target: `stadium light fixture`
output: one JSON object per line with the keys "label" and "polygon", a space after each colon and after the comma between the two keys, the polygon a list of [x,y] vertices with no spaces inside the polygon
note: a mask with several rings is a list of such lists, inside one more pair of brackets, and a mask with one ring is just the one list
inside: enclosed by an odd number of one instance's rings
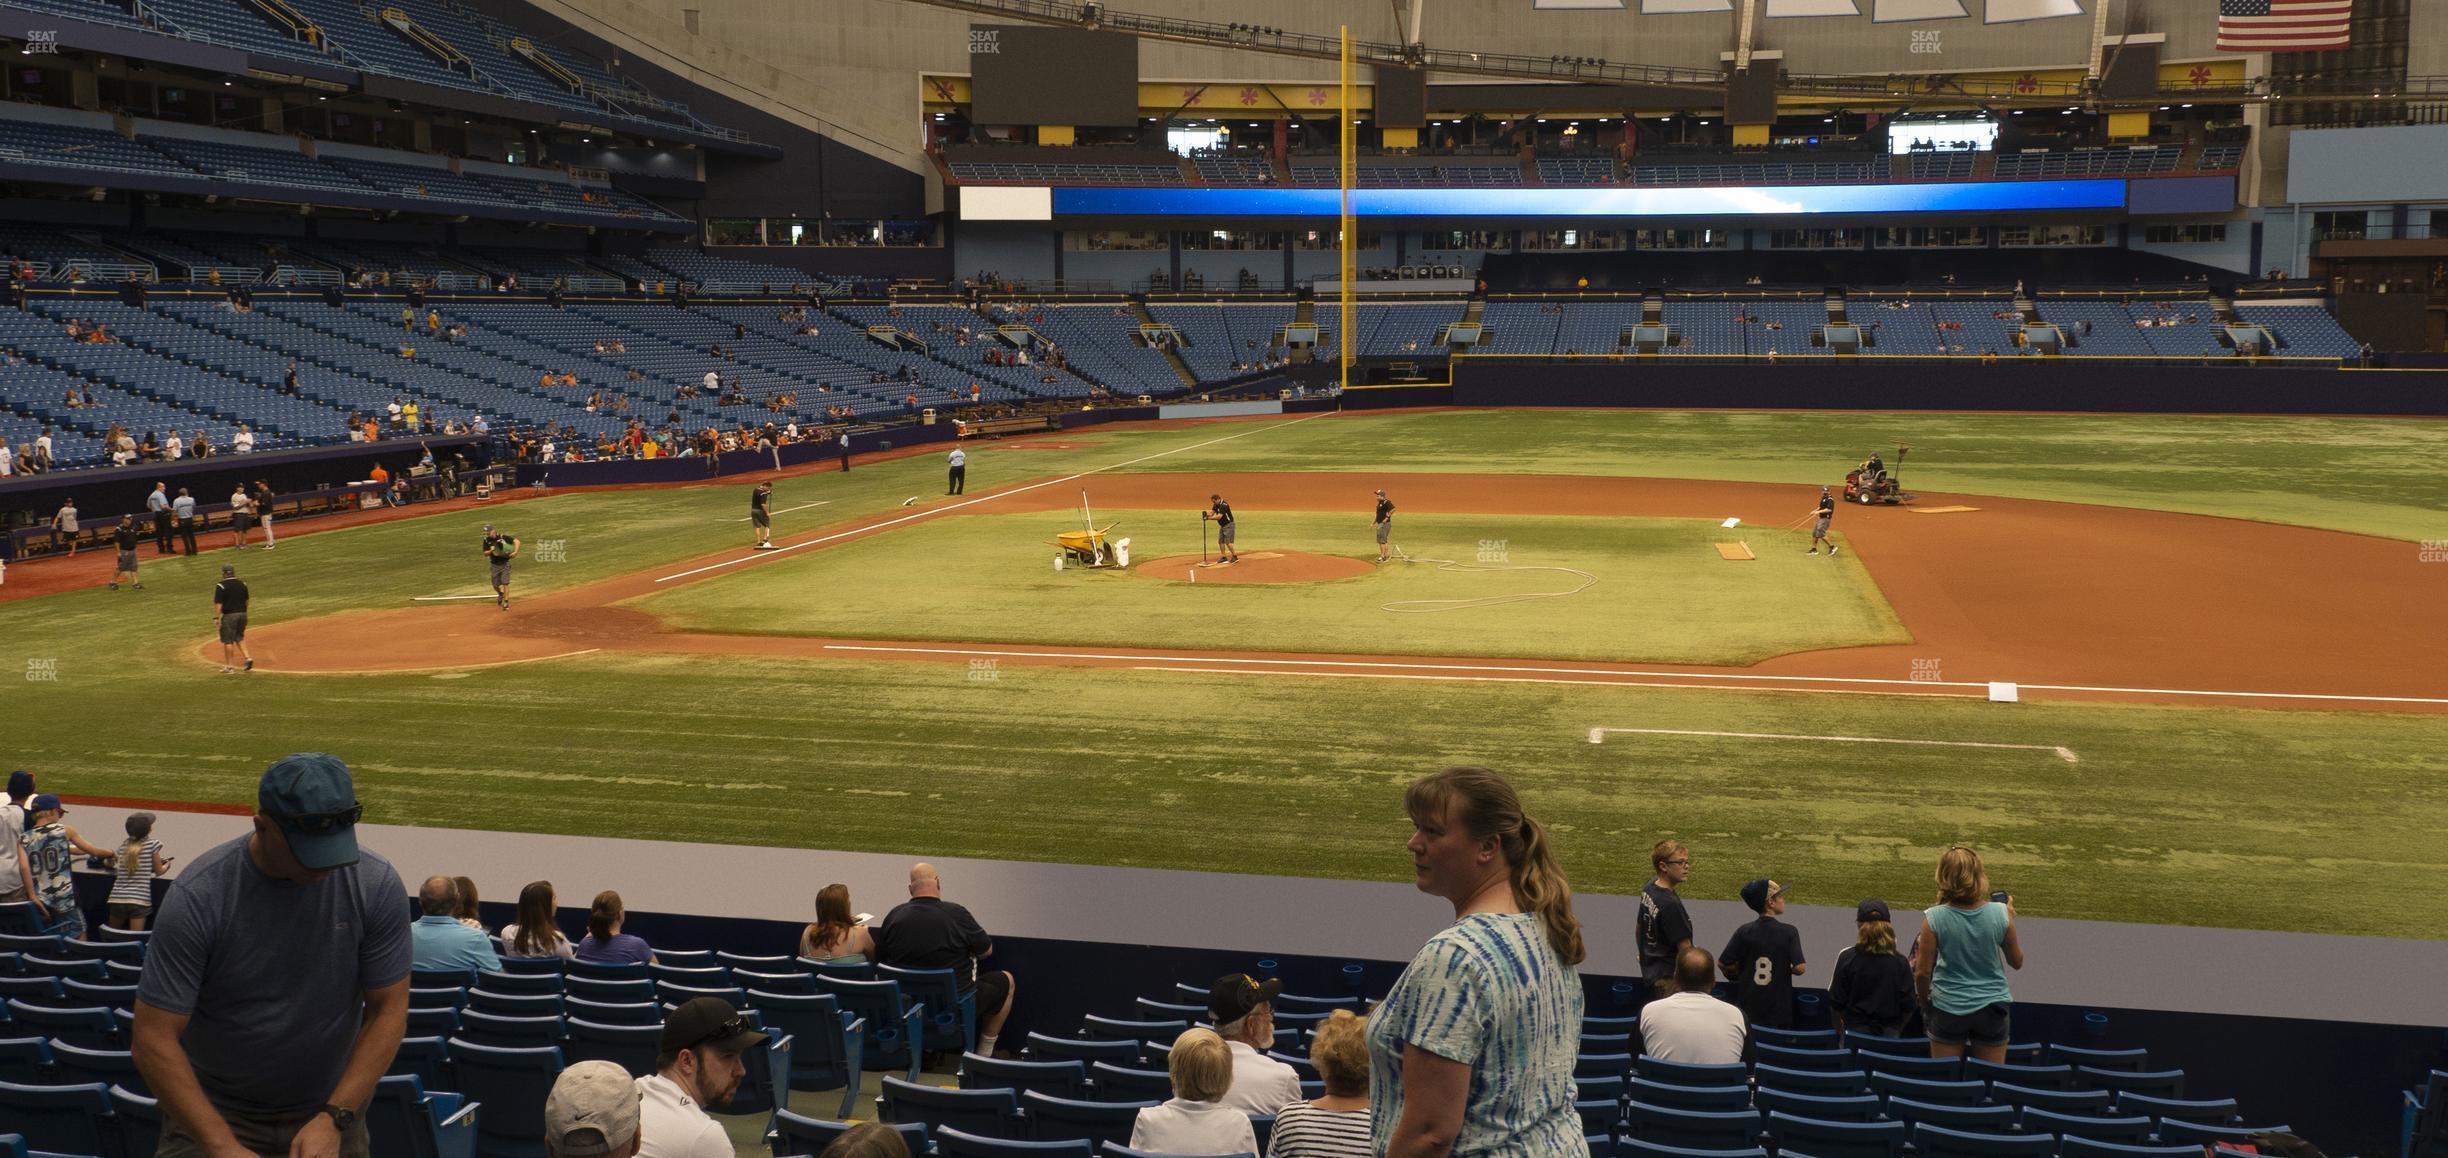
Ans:
{"label": "stadium light fixture", "polygon": [[2188,103],[2180,105],[2180,107],[2185,109],[2189,109],[2195,106],[2191,105],[2193,104]]}
{"label": "stadium light fixture", "polygon": [[2159,106],[2157,111],[2171,111],[2171,106]]}

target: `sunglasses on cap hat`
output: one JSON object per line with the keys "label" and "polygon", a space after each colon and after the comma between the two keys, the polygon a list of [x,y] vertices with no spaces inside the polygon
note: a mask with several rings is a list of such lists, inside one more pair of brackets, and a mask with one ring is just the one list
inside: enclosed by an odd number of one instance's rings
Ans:
{"label": "sunglasses on cap hat", "polygon": [[364,809],[361,803],[341,810],[284,815],[274,817],[284,828],[310,835],[320,835],[352,826],[361,819]]}
{"label": "sunglasses on cap hat", "polygon": [[713,1027],[707,1032],[690,1042],[677,1048],[684,1049],[692,1049],[713,1042],[731,1039],[751,1030],[752,1026],[745,1017],[734,1017]]}

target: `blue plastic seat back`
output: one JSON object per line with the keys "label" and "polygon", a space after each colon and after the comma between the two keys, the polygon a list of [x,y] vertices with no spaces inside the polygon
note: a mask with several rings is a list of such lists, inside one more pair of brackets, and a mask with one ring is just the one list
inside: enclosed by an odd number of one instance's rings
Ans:
{"label": "blue plastic seat back", "polygon": [[515,1048],[557,1045],[564,1036],[563,1018],[556,1016],[504,1016],[471,1009],[461,1012],[458,1037],[484,1044]]}
{"label": "blue plastic seat back", "polygon": [[1988,1100],[1986,1084],[1978,1081],[1927,1080],[1873,1071],[1868,1081],[1873,1092],[1886,1096],[1903,1096],[1918,1102],[1969,1106],[1982,1104]]}
{"label": "blue plastic seat back", "polygon": [[2234,1098],[2198,1100],[2166,1098],[2136,1093],[2123,1093],[2116,1098],[2115,1107],[2118,1114],[2144,1116],[2154,1119],[2171,1119],[2208,1125],[2226,1125],[2240,1120],[2240,1106]]}
{"label": "blue plastic seat back", "polygon": [[565,999],[615,1003],[654,1002],[656,995],[655,983],[650,979],[642,976],[621,978],[594,977],[573,973],[563,979]]}
{"label": "blue plastic seat back", "polygon": [[1940,1058],[1894,1054],[1864,1050],[1855,1054],[1861,1067],[1875,1074],[1885,1074],[1925,1081],[1956,1081],[1962,1078],[1961,1058]]}
{"label": "blue plastic seat back", "polygon": [[2059,1158],[2201,1158],[2205,1151],[2201,1145],[2131,1145],[2086,1139],[2078,1136],[2066,1136],[2059,1139]]}
{"label": "blue plastic seat back", "polygon": [[70,1008],[37,1006],[12,998],[7,1003],[12,1035],[25,1036],[39,1035],[92,1049],[119,1049],[125,1047],[117,1020],[108,1007],[84,1007]]}
{"label": "blue plastic seat back", "polygon": [[6,1122],[10,1130],[23,1134],[30,1149],[68,1154],[99,1155],[115,1153],[116,1129],[111,1113],[108,1085],[102,1083],[27,1085],[0,1082],[0,1122]]}
{"label": "blue plastic seat back", "polygon": [[1788,1069],[1763,1062],[1752,1069],[1759,1087],[1824,1095],[1859,1095],[1869,1093],[1868,1074],[1858,1070],[1837,1073]]}
{"label": "blue plastic seat back", "polygon": [[464,1010],[504,1016],[523,1017],[560,1016],[564,1012],[562,995],[558,992],[504,993],[477,988],[467,991]]}
{"label": "blue plastic seat back", "polygon": [[2148,1052],[2146,1048],[2096,1049],[2050,1042],[2043,1050],[2042,1060],[2049,1064],[2067,1064],[2089,1068],[2139,1072],[2148,1069]]}
{"label": "blue plastic seat back", "polygon": [[815,979],[820,993],[834,998],[840,1009],[865,1022],[863,1067],[872,1070],[906,1069],[910,1065],[912,1046],[905,1028],[907,1007],[898,983],[889,980],[857,981],[819,974]]}
{"label": "blue plastic seat back", "polygon": [[1735,1085],[1745,1084],[1749,1076],[1746,1067],[1738,1063],[1715,1065],[1698,1065],[1675,1062],[1642,1054],[1634,1060],[1634,1072],[1636,1076],[1674,1084],[1696,1086]]}
{"label": "blue plastic seat back", "polygon": [[734,967],[731,972],[735,984],[751,992],[813,995],[817,992],[811,974],[795,969],[778,972],[762,972],[742,967]]}
{"label": "blue plastic seat back", "polygon": [[110,1092],[111,1104],[123,1153],[130,1156],[151,1155],[158,1151],[163,1122],[163,1116],[157,1100],[123,1086],[113,1086]]}
{"label": "blue plastic seat back", "polygon": [[2023,1065],[1966,1057],[1962,1063],[1962,1077],[1967,1080],[2002,1081],[2026,1088],[2059,1089],[2075,1088],[2074,1068],[2068,1064],[2046,1065]]}
{"label": "blue plastic seat back", "polygon": [[1749,1090],[1739,1086],[1686,1086],[1634,1077],[1627,1083],[1626,1094],[1628,1099],[1666,1108],[1700,1110],[1726,1110],[1746,1108],[1752,1104]]}
{"label": "blue plastic seat back", "polygon": [[628,1071],[633,1078],[654,1074],[662,1028],[658,1025],[599,1024],[572,1017],[566,1023],[567,1038],[563,1045],[565,1060],[572,1064],[588,1060],[610,1061]]}
{"label": "blue plastic seat back", "polygon": [[1755,1145],[1760,1131],[1760,1114],[1755,1110],[1700,1111],[1675,1109],[1634,1101],[1626,1105],[1623,1117],[1624,1132],[1633,1137],[1665,1145],[1694,1149],[1740,1149]]}
{"label": "blue plastic seat back", "polygon": [[654,1001],[614,1002],[601,1002],[573,997],[563,998],[562,1007],[567,1017],[575,1019],[580,1018],[600,1024],[660,1026],[664,1018],[663,1006]]}
{"label": "blue plastic seat back", "polygon": [[411,1036],[403,1039],[386,1075],[411,1076],[417,1079],[421,1088],[435,1089],[443,1087],[448,1076],[448,1050],[445,1038],[438,1036]]}
{"label": "blue plastic seat back", "polygon": [[1851,1052],[1842,1049],[1797,1047],[1761,1042],[1754,1046],[1754,1061],[1790,1069],[1829,1072],[1839,1072],[1860,1069],[1862,1065]]}
{"label": "blue plastic seat back", "polygon": [[1041,1142],[1016,1140],[976,1135],[947,1126],[935,1129],[936,1153],[944,1158],[1095,1158],[1095,1146],[1083,1140]]}
{"label": "blue plastic seat back", "polygon": [[2015,1135],[1993,1132],[1981,1132],[1953,1129],[1927,1122],[1914,1124],[1913,1137],[1917,1158],[2054,1158],[2058,1151],[2057,1138],[2044,1134]]}
{"label": "blue plastic seat back", "polygon": [[[546,994],[559,995],[564,992],[564,975],[557,969],[546,971],[520,971],[506,969],[502,971],[479,971],[473,989],[495,994]],[[521,959],[505,959],[505,966],[512,961]]]}
{"label": "blue plastic seat back", "polygon": [[1780,1112],[1770,1112],[1767,1116],[1767,1130],[1780,1153],[1799,1152],[1817,1158],[1893,1158],[1903,1149],[1908,1127],[1901,1121],[1864,1122],[1835,1122],[1801,1118]]}
{"label": "blue plastic seat back", "polygon": [[1086,1063],[1077,1060],[1027,1061],[989,1058],[973,1053],[962,1056],[959,1078],[961,1089],[984,1089],[1007,1088],[1022,1092],[1035,1091],[1059,1098],[1087,1101],[1088,1079]]}
{"label": "blue plastic seat back", "polygon": [[1753,1025],[1749,1029],[1751,1040],[1758,1044],[1771,1044],[1790,1048],[1820,1050],[1838,1050],[1842,1048],[1841,1035],[1834,1029],[1790,1029]]}
{"label": "blue plastic seat back", "polygon": [[923,1048],[932,1051],[967,1051],[975,1048],[978,1012],[975,992],[960,993],[958,975],[951,969],[906,969],[880,964],[875,975],[880,979],[898,981],[909,1000],[923,1004],[927,1011]]}
{"label": "blue plastic seat back", "polygon": [[2254,1135],[2265,1133],[2292,1133],[2291,1127],[2285,1124],[2267,1125],[2208,1125],[2170,1118],[2159,1123],[2159,1140],[2167,1144],[2189,1144],[2195,1146],[2206,1146],[2221,1142],[2250,1142]]}
{"label": "blue plastic seat back", "polygon": [[886,1076],[881,1079],[880,1118],[896,1123],[922,1122],[930,1132],[947,1127],[981,1138],[1010,1138],[1019,1132],[1018,1095],[1014,1089],[945,1089],[917,1084]]}
{"label": "blue plastic seat back", "polygon": [[73,1084],[99,1083],[125,1086],[135,1093],[149,1097],[151,1093],[137,1067],[131,1051],[89,1049],[64,1041],[53,1041],[51,1051],[58,1082]]}
{"label": "blue plastic seat back", "polygon": [[1991,1082],[1990,1096],[1991,1102],[2023,1108],[2041,1108],[2063,1113],[2090,1115],[2103,1115],[2107,1113],[2114,1095],[2111,1091],[2096,1089],[2075,1089],[2071,1090],[2023,1087],[2009,1082]]}
{"label": "blue plastic seat back", "polygon": [[1754,1090],[1753,1103],[1761,1112],[1781,1111],[1798,1117],[1835,1121],[1874,1121],[1886,1115],[1883,1099],[1873,1095],[1823,1095],[1765,1087]]}
{"label": "blue plastic seat back", "polygon": [[1073,1059],[1085,1062],[1103,1061],[1124,1065],[1133,1065],[1141,1058],[1142,1048],[1138,1041],[1094,1041],[1083,1039],[1053,1037],[1031,1031],[1025,1039],[1028,1055],[1032,1060]]}
{"label": "blue plastic seat back", "polygon": [[1158,1103],[1153,1101],[1136,1103],[1083,1101],[1055,1098],[1033,1091],[1020,1094],[1019,1102],[1025,1113],[1030,1141],[1084,1140],[1094,1144],[1127,1141],[1131,1134],[1138,1110]]}
{"label": "blue plastic seat back", "polygon": [[539,1158],[543,1153],[543,1106],[560,1071],[564,1068],[562,1051],[555,1047],[500,1048],[456,1038],[448,1041],[454,1090],[482,1106],[477,1121],[482,1151],[489,1156],[499,1153],[504,1158]]}
{"label": "blue plastic seat back", "polygon": [[2020,1113],[2019,1124],[2025,1133],[2081,1137],[2089,1140],[2134,1144],[2144,1143],[2152,1137],[2152,1122],[2147,1118],[2135,1116],[2111,1117],[2065,1114],[2045,1109],[2027,1108]]}
{"label": "blue plastic seat back", "polygon": [[2081,1085],[2119,1092],[2165,1098],[2179,1099],[2184,1096],[2184,1070],[2147,1071],[2099,1068],[2086,1065],[2076,1065],[2076,1081]]}
{"label": "blue plastic seat back", "polygon": [[1766,1151],[1756,1146],[1731,1150],[1698,1150],[1655,1143],[1627,1135],[1615,1139],[1614,1155],[1618,1158],[1768,1158]]}
{"label": "blue plastic seat back", "polygon": [[1088,1066],[1090,1080],[1095,1084],[1094,1100],[1110,1102],[1168,1101],[1173,1095],[1170,1074],[1164,1071],[1119,1066],[1098,1060]]}
{"label": "blue plastic seat back", "polygon": [[1930,1124],[1954,1130],[1995,1133],[2003,1133],[2015,1129],[2016,1108],[2004,1105],[1969,1105],[1923,1102],[1900,1095],[1887,1098],[1887,1116],[1913,1125]]}

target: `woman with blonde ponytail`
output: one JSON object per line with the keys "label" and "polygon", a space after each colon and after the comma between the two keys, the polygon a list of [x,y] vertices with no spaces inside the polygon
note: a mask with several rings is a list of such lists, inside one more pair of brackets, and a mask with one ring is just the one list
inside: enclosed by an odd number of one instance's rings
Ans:
{"label": "woman with blonde ponytail", "polygon": [[1453,1152],[1529,1158],[1576,1158],[1589,1152],[1575,1106],[1574,1070],[1585,1001],[1575,968],[1586,956],[1569,889],[1543,825],[1525,814],[1511,784],[1491,769],[1458,766],[1412,783],[1404,800],[1415,831],[1409,842],[1418,888],[1451,902],[1456,922],[1428,940],[1369,1019],[1371,1120],[1377,1149],[1388,1158],[1441,1158]]}

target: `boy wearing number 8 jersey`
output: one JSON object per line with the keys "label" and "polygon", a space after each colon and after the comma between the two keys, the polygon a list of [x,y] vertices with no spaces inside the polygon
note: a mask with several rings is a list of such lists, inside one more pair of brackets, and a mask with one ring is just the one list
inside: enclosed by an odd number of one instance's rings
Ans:
{"label": "boy wearing number 8 jersey", "polygon": [[1720,956],[1719,967],[1731,983],[1733,1003],[1741,1009],[1750,1024],[1775,1028],[1791,1028],[1793,1021],[1793,978],[1807,971],[1799,931],[1776,919],[1784,910],[1784,886],[1767,879],[1753,879],[1741,889],[1742,899],[1761,917],[1737,929]]}

